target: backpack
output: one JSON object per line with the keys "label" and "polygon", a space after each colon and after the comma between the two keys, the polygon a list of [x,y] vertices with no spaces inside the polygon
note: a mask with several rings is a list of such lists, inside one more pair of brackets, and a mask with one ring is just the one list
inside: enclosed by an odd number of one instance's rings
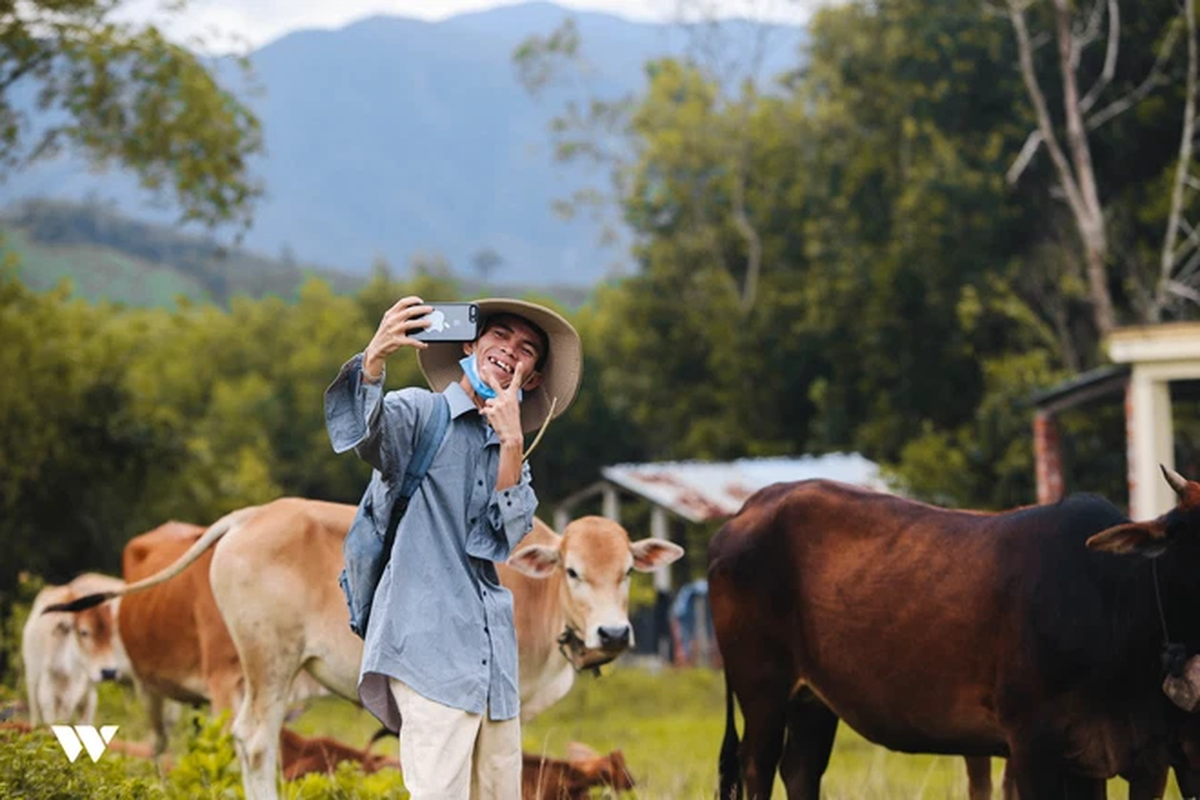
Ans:
{"label": "backpack", "polygon": [[380,531],[375,519],[374,499],[384,492],[375,491],[378,482],[388,495],[392,492],[387,480],[376,474],[364,495],[343,545],[344,567],[338,579],[349,606],[351,628],[361,639],[365,637],[375,592],[390,555],[398,526],[412,496],[424,478],[448,428],[450,415],[448,400],[442,395],[437,393],[432,411],[419,435],[417,445],[392,505],[386,530]]}

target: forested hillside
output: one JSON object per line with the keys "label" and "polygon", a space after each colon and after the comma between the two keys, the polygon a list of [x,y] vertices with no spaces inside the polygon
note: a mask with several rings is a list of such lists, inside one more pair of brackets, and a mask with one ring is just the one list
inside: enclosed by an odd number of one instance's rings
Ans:
{"label": "forested hillside", "polygon": [[[16,273],[31,289],[53,289],[63,278],[71,281],[75,296],[139,306],[172,306],[180,297],[226,306],[234,296],[295,298],[304,280],[319,276],[339,294],[359,290],[370,277],[332,268],[301,263],[289,252],[275,259],[166,226],[129,219],[106,206],[41,200],[17,204],[0,218],[0,253],[8,254],[15,262]],[[418,271],[450,278],[452,272],[445,260],[430,258],[392,267],[380,259],[375,267],[397,276]],[[456,282],[465,296],[523,293],[529,289],[506,282],[484,283],[473,275]],[[574,308],[588,292],[584,287],[544,285],[540,290]]]}

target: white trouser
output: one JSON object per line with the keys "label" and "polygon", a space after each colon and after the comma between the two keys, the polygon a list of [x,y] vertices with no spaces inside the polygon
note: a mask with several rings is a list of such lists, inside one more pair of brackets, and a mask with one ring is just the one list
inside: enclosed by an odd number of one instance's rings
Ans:
{"label": "white trouser", "polygon": [[389,687],[401,715],[400,758],[405,787],[413,800],[521,800],[521,779],[522,759],[519,718],[494,722],[485,715],[474,714],[429,700],[398,680],[389,678]]}

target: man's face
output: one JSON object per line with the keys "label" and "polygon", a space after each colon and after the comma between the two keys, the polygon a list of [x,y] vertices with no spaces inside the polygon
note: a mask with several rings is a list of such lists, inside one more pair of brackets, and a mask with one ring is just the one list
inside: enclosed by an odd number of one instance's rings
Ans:
{"label": "man's face", "polygon": [[520,317],[504,314],[489,318],[485,330],[475,342],[464,344],[464,351],[468,354],[475,353],[477,369],[484,380],[505,389],[509,387],[518,364],[524,377],[522,389],[531,390],[540,384],[542,376],[535,369],[544,352],[546,344],[539,330]]}

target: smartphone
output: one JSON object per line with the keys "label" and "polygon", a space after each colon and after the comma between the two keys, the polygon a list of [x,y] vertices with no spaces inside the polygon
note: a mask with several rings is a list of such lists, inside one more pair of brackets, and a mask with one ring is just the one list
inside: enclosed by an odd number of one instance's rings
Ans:
{"label": "smartphone", "polygon": [[467,342],[475,340],[478,336],[479,318],[479,309],[476,304],[467,302],[454,302],[438,303],[427,303],[433,309],[430,313],[418,319],[428,319],[432,322],[427,328],[410,333],[411,338],[427,342]]}

